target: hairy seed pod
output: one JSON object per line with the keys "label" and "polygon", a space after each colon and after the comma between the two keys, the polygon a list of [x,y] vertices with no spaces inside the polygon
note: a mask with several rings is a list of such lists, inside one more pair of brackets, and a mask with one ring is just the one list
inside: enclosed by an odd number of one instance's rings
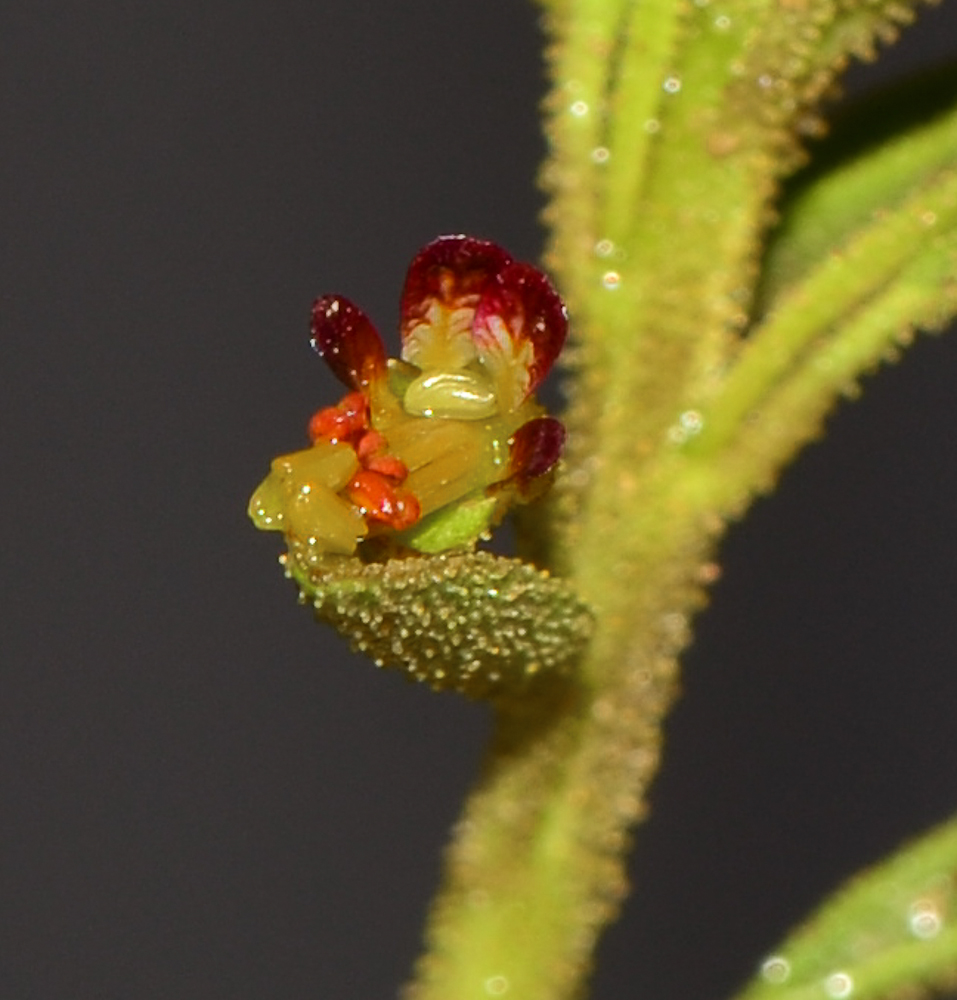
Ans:
{"label": "hairy seed pod", "polygon": [[299,584],[303,601],[312,605],[318,619],[329,623],[380,666],[396,669],[438,690],[454,690],[476,699],[516,695],[542,672],[571,672],[576,656],[591,633],[592,616],[568,585],[527,563],[482,552],[451,552],[364,564],[357,558],[321,556],[312,560],[306,547],[293,544],[283,560],[287,574]]}

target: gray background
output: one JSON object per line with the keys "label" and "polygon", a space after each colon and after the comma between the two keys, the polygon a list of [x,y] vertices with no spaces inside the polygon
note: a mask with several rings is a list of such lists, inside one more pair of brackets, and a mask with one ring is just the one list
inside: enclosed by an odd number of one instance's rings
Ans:
{"label": "gray background", "polygon": [[[305,417],[339,390],[306,345],[306,314],[315,294],[339,290],[362,304],[386,331],[395,327],[400,281],[413,250],[441,231],[474,232],[533,260],[541,246],[534,172],[543,152],[535,109],[543,89],[535,9],[525,2],[301,2],[11,3],[0,10],[2,530],[0,668],[0,996],[14,1000],[77,998],[365,998],[394,996],[414,957],[442,843],[480,758],[489,723],[485,709],[381,675],[309,619],[275,565],[276,538],[256,534],[245,517],[245,501],[273,455],[301,442]],[[842,876],[957,806],[957,656],[957,443],[957,338],[926,339],[833,420],[829,440],[809,450],[726,543],[721,580],[687,661],[684,696],[669,725],[670,750],[632,872],[639,891],[602,945],[595,998],[725,996],[785,930]],[[954,3],[933,12],[894,57],[892,70],[930,62],[957,48]]]}

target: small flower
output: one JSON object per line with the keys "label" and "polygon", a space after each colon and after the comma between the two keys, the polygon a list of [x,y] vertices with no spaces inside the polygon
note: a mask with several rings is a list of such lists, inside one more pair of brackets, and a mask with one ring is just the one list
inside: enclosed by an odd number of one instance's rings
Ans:
{"label": "small flower", "polygon": [[250,517],[263,530],[279,530],[316,554],[352,555],[361,543],[369,554],[409,549],[427,553],[471,545],[502,517],[511,502],[534,499],[548,484],[564,443],[564,427],[545,413],[532,395],[555,361],[566,336],[567,320],[562,302],[546,277],[532,266],[517,262],[495,244],[465,236],[445,236],[420,250],[409,267],[401,302],[401,360],[388,359],[382,339],[366,315],[342,295],[323,296],[313,304],[311,345],[350,391],[336,405],[319,410],[309,421],[310,448],[277,458],[249,504]]}

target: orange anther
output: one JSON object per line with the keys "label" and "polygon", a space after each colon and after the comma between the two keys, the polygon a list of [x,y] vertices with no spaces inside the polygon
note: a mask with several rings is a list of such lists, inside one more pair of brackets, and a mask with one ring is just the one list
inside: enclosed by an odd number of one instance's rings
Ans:
{"label": "orange anther", "polygon": [[356,446],[356,453],[360,461],[364,463],[376,453],[384,449],[387,444],[385,437],[379,432],[374,430],[369,430],[360,438]]}
{"label": "orange anther", "polygon": [[346,419],[337,407],[328,407],[316,412],[309,421],[308,430],[308,436],[313,443],[322,439],[337,441],[341,439],[344,435]]}
{"label": "orange anther", "polygon": [[396,530],[403,530],[416,522],[420,515],[420,506],[414,495],[407,491],[398,491],[384,476],[369,470],[362,470],[355,475],[346,488],[346,492],[351,502],[357,506],[367,520],[383,523]]}
{"label": "orange anther", "polygon": [[403,482],[408,476],[408,468],[397,456],[381,455],[372,457],[364,461],[364,467],[369,470],[385,477],[397,484]]}
{"label": "orange anther", "polygon": [[365,428],[368,423],[367,417],[368,411],[368,402],[365,396],[360,392],[351,392],[342,398],[338,404],[338,408],[351,418],[355,419],[357,423],[357,428]]}
{"label": "orange anther", "polygon": [[309,422],[308,431],[311,442],[323,439],[335,442],[347,439],[365,430],[368,424],[368,414],[367,401],[361,393],[354,392],[346,395],[336,406],[323,408],[315,413]]}
{"label": "orange anther", "polygon": [[346,488],[349,498],[361,511],[366,518],[390,523],[395,512],[396,504],[395,489],[386,479],[374,472],[362,470],[355,475]]}
{"label": "orange anther", "polygon": [[411,527],[420,519],[421,509],[418,499],[411,492],[404,490],[396,490],[396,515],[390,523],[394,530],[401,531]]}

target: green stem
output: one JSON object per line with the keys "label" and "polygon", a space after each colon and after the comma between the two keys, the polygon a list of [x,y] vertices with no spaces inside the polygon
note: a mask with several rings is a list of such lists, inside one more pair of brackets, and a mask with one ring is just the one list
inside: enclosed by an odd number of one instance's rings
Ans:
{"label": "green stem", "polygon": [[418,979],[409,996],[415,1000],[477,1000],[502,993],[525,1000],[556,1000],[576,995],[589,968],[591,952],[600,930],[615,914],[627,889],[623,864],[631,827],[647,809],[646,792],[660,755],[661,721],[674,695],[678,653],[686,642],[690,616],[701,602],[701,571],[714,542],[699,513],[699,497],[688,489],[694,478],[677,458],[663,465],[672,473],[649,482],[641,503],[646,516],[625,533],[622,507],[615,512],[622,544],[588,547],[573,578],[596,611],[597,628],[574,683],[547,682],[523,700],[499,705],[496,737],[486,771],[468,805],[449,852],[445,884],[430,921],[428,955],[418,967]]}
{"label": "green stem", "polygon": [[[416,1000],[477,1000],[503,994],[528,1000],[554,1000],[578,993],[598,933],[617,910],[626,890],[623,862],[629,828],[645,809],[645,792],[656,768],[660,750],[660,722],[674,694],[677,655],[686,638],[687,617],[699,596],[687,570],[663,592],[648,587],[637,616],[632,594],[607,600],[599,616],[599,631],[582,665],[582,685],[545,685],[525,703],[500,708],[494,749],[484,776],[469,803],[448,855],[445,886],[431,918],[429,955],[420,963],[418,982],[409,995]],[[704,545],[701,539],[687,552],[687,567],[700,565]]]}
{"label": "green stem", "polygon": [[668,0],[656,0],[654,14],[649,11],[648,4],[631,2],[621,32],[620,71],[612,82],[605,144],[594,151],[605,165],[604,192],[599,224],[600,237],[608,242],[601,248],[606,255],[613,258],[616,249],[630,245],[630,233],[635,220],[634,213],[648,170],[653,137],[660,128],[660,105],[668,94],[664,88],[674,64],[676,44],[683,18],[680,8]]}
{"label": "green stem", "polygon": [[553,196],[544,217],[553,221],[557,237],[550,256],[550,265],[571,299],[583,298],[589,285],[590,269],[581,265],[592,259],[596,237],[598,196],[603,165],[593,152],[601,146],[609,79],[613,72],[613,56],[623,11],[629,0],[577,0],[573,12],[547,2],[552,41],[547,54],[552,77],[559,82],[546,102],[547,130],[554,149],[562,151],[548,163],[543,173],[543,183]]}

